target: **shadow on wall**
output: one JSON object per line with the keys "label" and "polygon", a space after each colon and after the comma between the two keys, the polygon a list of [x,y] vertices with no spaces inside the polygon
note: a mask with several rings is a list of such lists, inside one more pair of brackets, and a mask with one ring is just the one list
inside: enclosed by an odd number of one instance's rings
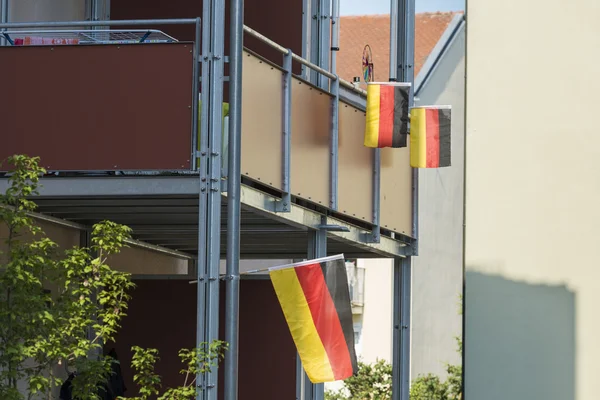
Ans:
{"label": "shadow on wall", "polygon": [[508,280],[501,277],[472,272],[466,272],[465,355],[465,400],[562,400],[575,398],[575,358],[576,352],[575,335],[576,295],[563,286],[534,285]]}

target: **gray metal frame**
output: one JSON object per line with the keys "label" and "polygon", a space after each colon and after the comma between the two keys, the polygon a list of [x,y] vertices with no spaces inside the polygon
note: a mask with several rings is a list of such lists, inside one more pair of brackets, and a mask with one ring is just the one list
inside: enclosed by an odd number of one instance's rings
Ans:
{"label": "gray metal frame", "polygon": [[[379,206],[380,190],[380,151],[376,148],[373,167],[374,229],[369,232],[341,220],[292,204],[290,191],[291,95],[292,60],[311,71],[311,80],[333,95],[331,134],[331,189],[330,208],[335,210],[337,206],[339,92],[361,95],[366,93],[336,75],[336,54],[339,36],[335,25],[331,36],[331,22],[337,25],[339,14],[339,0],[328,0],[304,0],[305,15],[303,52],[310,62],[244,25],[242,0],[231,0],[231,47],[230,112],[227,193],[222,193],[221,179],[222,157],[222,112],[224,73],[224,18],[225,0],[206,0],[203,5],[203,25],[199,19],[126,20],[120,21],[98,20],[100,0],[92,1],[92,21],[6,23],[8,0],[0,0],[1,28],[95,27],[150,25],[191,24],[196,26],[192,96],[192,172],[198,176],[82,178],[45,179],[40,196],[71,196],[174,195],[197,195],[199,202],[198,227],[198,253],[195,266],[198,283],[197,316],[197,344],[218,339],[220,230],[222,196],[227,198],[227,264],[225,278],[227,282],[226,313],[226,339],[230,347],[225,363],[225,399],[237,399],[237,361],[238,355],[240,228],[242,199],[246,208],[293,227],[309,230],[308,258],[327,256],[327,235],[385,257],[395,257],[394,312],[394,399],[408,400],[410,349],[410,255],[416,254],[416,240],[409,246],[380,234]],[[281,52],[284,56],[284,146],[284,193],[282,201],[240,183],[241,129],[241,87],[243,36],[245,31]],[[398,53],[398,78],[405,82],[413,82],[414,0],[398,0],[397,47],[393,48],[392,54]],[[197,377],[197,399],[217,400],[217,369]],[[413,177],[413,238],[418,237],[418,177],[415,170]],[[324,385],[313,385],[304,377],[304,399],[323,400]],[[135,245],[194,260],[192,256],[133,241]],[[198,147],[198,92],[202,100],[200,139]],[[7,184],[0,181],[0,190]],[[297,396],[303,387],[297,386]],[[40,219],[52,218],[38,215]]]}
{"label": "gray metal frame", "polygon": [[[393,348],[392,400],[409,400],[410,386],[410,366],[411,288],[411,255],[417,255],[418,249],[418,169],[412,169],[412,234],[414,239],[411,248],[411,253],[404,258],[396,258],[394,261]],[[398,80],[402,82],[414,83],[414,47],[415,17],[415,0],[391,0],[390,76],[390,80]],[[412,107],[414,98],[414,85],[411,85],[409,93],[409,107]],[[392,73],[396,70],[395,77]],[[396,27],[394,40],[394,31]]]}
{"label": "gray metal frame", "polygon": [[[224,39],[225,5],[224,0],[208,0],[203,2],[202,49],[202,78],[201,82],[202,114],[200,141],[200,197],[198,263],[198,296],[197,300],[198,320],[197,341],[198,345],[218,340],[219,313],[220,235],[221,207],[222,110],[224,73]],[[218,380],[218,370],[214,368],[209,372],[197,376],[198,389],[197,400],[216,400],[218,396],[217,384]]]}
{"label": "gray metal frame", "polygon": [[[316,230],[309,232],[308,248],[307,255],[308,259],[314,259],[327,256],[327,229],[316,229]],[[305,372],[304,375],[304,400],[324,400],[324,384],[313,384],[309,379]],[[326,221],[324,217],[321,224],[326,227]]]}
{"label": "gray metal frame", "polygon": [[[8,22],[8,18],[9,8],[8,0],[0,0],[0,23],[4,24]],[[0,46],[4,46],[8,44],[6,40],[4,37],[0,37]],[[0,31],[4,31],[6,29],[5,28],[1,29],[0,30]]]}
{"label": "gray metal frame", "polygon": [[412,275],[411,270],[411,257],[399,258],[394,260],[394,268],[393,297],[394,301],[393,314],[393,354],[392,361],[393,365],[392,374],[392,400],[409,400],[410,384],[410,352],[411,344],[410,340],[411,324],[411,279]]}
{"label": "gray metal frame", "polygon": [[[240,274],[239,268],[240,256],[241,200],[241,175],[242,89],[243,27],[243,0],[230,0],[230,73],[229,96],[230,107],[228,159],[227,240],[226,273],[225,335],[225,340],[229,346],[225,359],[224,372],[225,379],[224,386],[224,399],[229,400],[236,400],[238,396],[238,365]],[[290,59],[290,72],[291,76],[291,56]]]}

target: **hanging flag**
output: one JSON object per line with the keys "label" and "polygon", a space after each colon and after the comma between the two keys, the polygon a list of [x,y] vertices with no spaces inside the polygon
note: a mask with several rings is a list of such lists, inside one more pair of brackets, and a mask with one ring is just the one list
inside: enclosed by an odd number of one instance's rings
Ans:
{"label": "hanging flag", "polygon": [[447,167],[451,165],[451,106],[424,106],[411,108],[410,149],[410,163],[413,168],[432,168]]}
{"label": "hanging flag", "polygon": [[354,337],[350,299],[346,268],[343,255],[340,255],[269,269],[270,277],[306,373],[313,384],[346,379],[357,372],[357,363],[354,345]]}
{"label": "hanging flag", "polygon": [[408,100],[411,83],[385,82],[375,82],[367,84],[367,97],[366,120],[365,136],[364,145],[367,147],[378,148],[391,147],[398,148],[407,146],[407,141],[409,114]]}

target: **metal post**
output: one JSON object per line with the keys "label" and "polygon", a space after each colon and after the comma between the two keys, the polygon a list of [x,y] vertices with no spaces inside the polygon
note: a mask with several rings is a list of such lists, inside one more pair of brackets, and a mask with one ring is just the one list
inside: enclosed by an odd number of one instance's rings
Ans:
{"label": "metal post", "polygon": [[373,150],[373,181],[372,188],[373,210],[373,225],[369,241],[373,243],[380,243],[380,204],[381,182],[381,148],[377,148]]}
{"label": "metal post", "polygon": [[[202,76],[201,87],[202,107],[200,163],[200,194],[198,272],[198,325],[197,329],[198,345],[211,342],[218,339],[219,313],[219,263],[220,259],[221,179],[222,112],[224,71],[224,0],[205,0],[203,4],[202,49]],[[217,369],[213,368],[209,373],[200,374],[197,378],[197,400],[216,400],[218,392],[217,387]]]}
{"label": "metal post", "polygon": [[[307,255],[309,259],[319,258],[327,256],[327,229],[317,229],[313,231],[309,231],[308,236],[308,250]],[[304,377],[305,386],[304,389],[304,400],[324,400],[324,384],[312,384],[305,372]],[[323,215],[321,224],[326,227],[326,217]]]}
{"label": "metal post", "polygon": [[[301,57],[307,60],[311,60],[311,48],[312,50],[311,41],[312,34],[311,29],[312,24],[311,11],[311,0],[302,0],[302,52]],[[310,77],[309,75],[310,71],[305,65],[301,65],[301,77],[309,82]]]}
{"label": "metal post", "polygon": [[276,203],[276,211],[281,212],[287,212],[291,211],[291,115],[292,87],[292,67],[293,53],[291,49],[288,49],[286,54],[284,54],[283,67],[285,71],[283,81],[283,125],[282,129],[283,133],[283,168],[282,172],[283,190],[282,200]]}
{"label": "metal post", "polygon": [[407,257],[394,260],[394,292],[393,315],[393,349],[392,394],[392,400],[409,400],[410,384],[410,341],[411,297],[411,258]]}
{"label": "metal post", "polygon": [[332,100],[332,116],[330,138],[330,208],[333,210],[337,210],[338,206],[338,162],[339,140],[339,78],[331,81],[331,89],[333,97]]}
{"label": "metal post", "polygon": [[398,20],[398,0],[391,0],[390,5],[390,47],[389,70],[389,81],[392,82],[396,81],[397,75],[397,46],[398,32],[397,28]]}
{"label": "metal post", "polygon": [[[198,110],[199,104],[199,75],[201,59],[201,32],[202,34],[201,18],[196,18],[195,35],[193,66],[192,98],[192,124],[191,141],[192,145],[191,154],[191,169],[196,172],[198,168],[198,140],[199,132],[198,128],[199,122],[199,114]],[[203,122],[207,118],[204,113],[204,112],[208,110],[203,110]]]}
{"label": "metal post", "polygon": [[[396,259],[394,263],[394,331],[393,354],[393,400],[409,400],[410,382],[410,320],[411,298],[411,256],[401,259]],[[397,1],[397,8],[392,7],[392,11],[397,11],[397,24],[395,32],[396,46],[396,54],[391,47],[390,68],[394,55],[396,59],[396,77],[398,81],[414,83],[414,38],[415,0],[391,0],[392,2]],[[417,255],[418,233],[418,174],[417,169],[412,169],[412,233],[414,239],[412,245],[412,254]],[[409,93],[409,107],[413,106],[414,86],[412,84]],[[392,14],[391,23],[392,29],[395,20]],[[395,31],[391,29],[391,36]],[[389,78],[393,78],[392,71]]]}
{"label": "metal post", "polygon": [[301,361],[298,353],[296,353],[296,400],[302,400],[302,391],[303,393],[302,387],[303,381],[302,383],[303,375],[303,369]]}
{"label": "metal post", "polygon": [[225,340],[229,346],[225,359],[224,372],[224,400],[238,400],[238,361],[240,274],[239,270],[240,254],[241,202],[241,130],[242,108],[242,71],[243,49],[243,0],[230,0],[230,53],[229,57],[230,67],[229,100],[230,105],[229,120],[228,174],[227,197],[227,237],[225,327]]}
{"label": "metal post", "polygon": [[339,50],[339,14],[340,0],[333,0],[332,13],[332,21],[331,32],[332,36],[330,49],[331,59],[331,71],[338,79],[331,80],[331,92],[333,96],[332,103],[332,118],[330,140],[330,209],[337,210],[338,204],[338,155],[339,133],[339,77],[337,77],[337,53]]}
{"label": "metal post", "polygon": [[[320,54],[319,50],[320,40],[320,30],[319,32],[320,24],[320,0],[307,0],[309,3],[310,33],[309,37],[310,41],[309,54],[308,60],[316,65],[320,65]],[[309,82],[318,85],[319,79],[319,74],[310,68],[308,72],[309,76]]]}
{"label": "metal post", "polygon": [[[0,23],[7,23],[8,21],[8,17],[9,9],[8,0],[0,0]],[[0,35],[0,46],[4,46],[8,45],[7,41],[2,37]],[[6,29],[0,29],[0,31],[4,30]]]}
{"label": "metal post", "polygon": [[[414,46],[415,24],[415,0],[398,0],[398,4],[397,39],[397,79],[402,82],[408,82],[412,83],[409,93],[409,107],[413,107],[414,95]],[[412,235],[414,239],[412,254],[417,256],[418,252],[418,169],[414,168],[412,172]]]}
{"label": "metal post", "polygon": [[[319,3],[319,60],[318,65],[325,70],[330,70],[330,59],[331,37],[331,0],[320,0]],[[329,90],[329,80],[324,76],[319,74],[318,79],[318,86],[325,90]]]}

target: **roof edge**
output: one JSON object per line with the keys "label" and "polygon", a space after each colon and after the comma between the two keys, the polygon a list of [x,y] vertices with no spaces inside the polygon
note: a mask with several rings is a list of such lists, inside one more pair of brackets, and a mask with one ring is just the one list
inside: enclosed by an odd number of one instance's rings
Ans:
{"label": "roof edge", "polygon": [[417,96],[424,85],[440,62],[442,57],[453,42],[455,38],[464,25],[465,19],[465,13],[456,13],[452,20],[427,58],[415,80],[414,91],[414,95]]}

